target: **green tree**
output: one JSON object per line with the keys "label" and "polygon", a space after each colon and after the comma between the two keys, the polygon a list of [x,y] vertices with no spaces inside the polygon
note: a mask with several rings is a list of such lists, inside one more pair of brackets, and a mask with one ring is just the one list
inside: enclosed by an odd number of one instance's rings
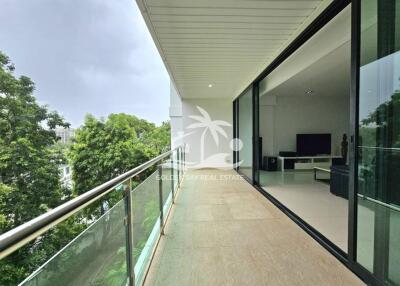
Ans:
{"label": "green tree", "polygon": [[[34,89],[34,84],[26,75],[18,78],[13,73],[14,67],[7,56],[0,52],[0,234],[34,218],[68,199],[60,185],[58,166],[63,157],[57,150],[51,147],[57,139],[54,130],[57,126],[67,127],[69,126],[57,112],[50,112],[46,106],[40,106],[36,101],[33,95]],[[14,285],[19,282],[53,254],[54,246],[62,240],[58,236],[56,240],[48,238],[57,236],[55,232],[50,232],[39,240],[21,249],[0,262],[0,285]],[[37,251],[32,251],[33,247]]]}
{"label": "green tree", "polygon": [[[155,127],[127,114],[112,114],[105,120],[99,120],[90,115],[86,116],[85,121],[82,127],[76,131],[74,143],[71,147],[70,156],[72,166],[75,195],[79,195],[153,158],[158,153],[155,149],[145,145],[137,135],[138,133],[145,134]],[[112,192],[106,199],[90,210],[90,213],[95,217],[100,215],[105,212],[105,207],[110,206],[121,198],[121,194],[117,195]],[[136,131],[136,123],[139,123],[138,131]]]}
{"label": "green tree", "polygon": [[150,146],[154,149],[155,149],[157,153],[162,153],[167,151],[170,150],[170,142],[171,138],[170,131],[170,123],[168,122],[163,122],[160,127],[156,127],[151,130],[144,135],[143,141],[146,145]]}
{"label": "green tree", "polygon": [[[400,173],[400,153],[395,149],[400,148],[400,91],[395,89],[390,99],[382,103],[372,112],[365,118],[361,120],[359,131],[359,145],[366,147],[374,147],[372,148],[359,148],[359,162],[362,167],[359,171],[359,174],[365,183],[359,188],[359,192],[368,196],[391,204],[400,205],[400,196],[398,190],[400,182],[399,171]],[[385,174],[385,184],[382,184],[382,179],[380,174]]]}
{"label": "green tree", "polygon": [[131,115],[123,113],[119,113],[117,114],[111,114],[109,115],[107,120],[119,125],[120,126],[124,126],[135,131],[136,135],[137,138],[141,138],[146,134],[150,132],[156,128],[155,124],[139,118],[133,115]]}
{"label": "green tree", "polygon": [[[48,111],[47,107],[38,105],[33,95],[35,85],[28,77],[22,76],[18,78],[13,74],[14,68],[7,56],[0,52],[0,233],[3,233],[59,205],[75,196],[83,193],[149,160],[169,148],[169,124],[165,123],[159,127],[145,120],[126,114],[112,114],[105,120],[100,120],[88,115],[83,126],[77,131],[75,140],[67,147],[59,144],[54,130],[57,126],[64,127],[69,126],[58,113]],[[48,231],[37,239],[0,261],[0,285],[14,285],[19,283],[75,237],[116,202],[121,198],[121,192],[113,191],[100,202],[96,203]],[[72,163],[74,186],[73,191],[63,189],[60,183],[59,165],[68,162]],[[113,282],[123,269],[116,258],[115,271],[105,274],[106,279]],[[90,262],[74,257],[77,269]],[[108,238],[113,232],[111,228],[102,230],[102,240]],[[154,170],[149,170],[136,178],[134,184],[138,183]],[[55,281],[64,274],[60,271],[49,278],[49,281]],[[146,217],[154,216],[151,208],[147,207]],[[123,248],[114,257],[123,255]],[[153,225],[143,226],[150,231]],[[69,253],[64,255],[64,259],[69,259]],[[59,264],[60,270],[64,266]]]}
{"label": "green tree", "polygon": [[[400,109],[400,91],[396,90],[392,95],[389,100],[381,104],[367,117],[362,120],[360,128],[362,131],[367,130],[368,133],[365,137],[363,132],[363,144],[369,146],[374,146],[377,144],[385,144],[387,145],[382,147],[392,147],[396,148],[400,147],[400,115],[399,117]],[[383,137],[387,140],[382,140],[381,137]]]}
{"label": "green tree", "polygon": [[62,159],[62,154],[51,148],[57,139],[53,128],[58,126],[69,127],[67,123],[55,112],[49,112],[46,106],[39,106],[32,94],[34,90],[34,83],[27,77],[23,76],[16,78],[13,74],[14,69],[9,60],[4,54],[0,53],[0,165],[0,181],[11,189],[7,194],[7,204],[10,209],[4,208],[10,225],[0,230],[3,232],[39,215],[45,211],[59,204],[62,196],[62,190],[59,183],[59,176],[58,165]]}
{"label": "green tree", "polygon": [[[160,127],[131,115],[121,114],[110,114],[106,120],[100,120],[90,115],[86,116],[83,126],[76,131],[74,142],[71,147],[69,156],[71,161],[73,173],[73,179],[75,186],[74,191],[76,195],[82,194],[95,187],[153,158],[169,147],[169,124],[165,123]],[[86,209],[86,216],[93,220],[97,219],[122,198],[122,193],[117,189],[107,195],[99,202],[93,204]],[[109,285],[126,271],[125,266],[118,257],[124,254],[124,248],[116,253],[109,253],[109,262],[115,260],[115,265],[111,271],[98,278],[100,285],[107,279]],[[102,242],[98,245],[103,246],[112,241],[115,234],[110,228],[110,224],[104,224],[102,231],[97,232],[97,238]],[[152,217],[157,216],[158,204],[154,207],[144,206],[146,211],[144,222]],[[139,176],[131,183],[135,186],[156,169],[152,168]],[[151,189],[140,193],[150,198],[154,197]],[[144,225],[148,234],[154,225]],[[138,244],[141,249],[145,241]]]}

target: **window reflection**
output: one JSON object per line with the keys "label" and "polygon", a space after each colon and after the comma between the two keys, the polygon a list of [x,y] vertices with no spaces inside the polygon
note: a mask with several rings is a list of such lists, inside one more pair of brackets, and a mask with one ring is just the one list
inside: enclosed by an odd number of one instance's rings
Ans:
{"label": "window reflection", "polygon": [[394,285],[400,285],[400,275],[398,269],[400,262],[400,99],[400,43],[399,39],[400,1],[363,0],[361,12],[361,45],[359,96],[358,187],[357,260],[360,264],[373,273],[379,279]]}

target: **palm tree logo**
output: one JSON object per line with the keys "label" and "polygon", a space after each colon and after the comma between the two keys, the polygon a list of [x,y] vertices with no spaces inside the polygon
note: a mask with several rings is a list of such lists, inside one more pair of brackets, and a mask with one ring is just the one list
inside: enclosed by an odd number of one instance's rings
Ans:
{"label": "palm tree logo", "polygon": [[208,130],[212,136],[217,146],[219,145],[219,134],[226,138],[229,137],[225,131],[221,126],[232,126],[228,122],[220,120],[212,120],[208,112],[199,106],[197,106],[198,111],[200,112],[202,116],[193,115],[189,116],[191,118],[198,121],[187,126],[188,129],[205,128],[201,135],[200,154],[201,162],[203,162],[205,158],[204,157],[204,151],[205,137]]}

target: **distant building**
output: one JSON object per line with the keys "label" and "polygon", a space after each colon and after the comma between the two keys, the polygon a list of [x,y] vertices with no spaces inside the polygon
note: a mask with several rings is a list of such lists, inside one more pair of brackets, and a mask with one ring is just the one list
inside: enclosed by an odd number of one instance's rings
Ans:
{"label": "distant building", "polygon": [[75,129],[69,128],[56,128],[55,131],[56,135],[63,144],[65,144],[69,142],[71,138],[73,138],[75,134]]}
{"label": "distant building", "polygon": [[73,185],[71,167],[67,165],[61,165],[59,168],[61,172],[61,176],[60,181],[62,186],[66,188],[71,189]]}

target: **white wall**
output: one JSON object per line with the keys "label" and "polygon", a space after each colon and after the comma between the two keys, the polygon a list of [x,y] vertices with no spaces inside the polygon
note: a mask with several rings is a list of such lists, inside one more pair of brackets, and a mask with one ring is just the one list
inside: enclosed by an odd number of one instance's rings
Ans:
{"label": "white wall", "polygon": [[171,149],[173,149],[180,145],[182,145],[183,125],[182,112],[182,103],[181,99],[176,90],[172,82],[170,82],[170,108],[169,113],[170,113],[171,135]]}
{"label": "white wall", "polygon": [[299,95],[297,96],[276,96],[276,103],[269,101],[262,100],[260,108],[260,134],[263,138],[263,155],[277,155],[281,151],[296,151],[296,134],[303,133],[331,133],[332,137],[332,152],[335,156],[340,154],[340,144],[343,133],[349,134],[349,98],[345,96],[338,96],[334,97],[320,96]]}
{"label": "white wall", "polygon": [[[232,119],[232,101],[228,99],[182,99],[171,82],[170,87],[170,111],[171,133],[171,147],[174,148],[179,145],[186,144],[186,163],[188,168],[202,168],[207,167],[232,168],[232,150],[230,146],[233,134]],[[222,128],[223,134],[218,133],[217,144],[209,129],[204,133],[206,127],[211,127],[208,123],[205,127],[199,126],[195,128],[188,128],[195,123],[199,123],[198,119],[207,119],[207,115],[213,121],[219,120],[218,125]],[[198,107],[202,108],[207,114],[205,115],[201,113]],[[195,115],[195,118],[190,117]]]}
{"label": "white wall", "polygon": [[[232,101],[224,99],[185,99],[182,101],[183,123],[184,137],[183,142],[187,144],[189,149],[186,158],[189,167],[197,168],[208,167],[232,168],[232,150],[230,146],[233,134],[232,119]],[[204,127],[191,128],[187,128],[191,125],[198,122],[196,119],[189,117],[192,116],[204,117],[198,109],[198,106],[206,111],[209,115],[212,121],[218,120],[230,125],[230,126],[220,126],[226,134],[226,138],[222,135],[218,133],[218,144],[214,141],[213,137],[209,131],[206,132],[202,141],[202,135],[205,129]]]}

